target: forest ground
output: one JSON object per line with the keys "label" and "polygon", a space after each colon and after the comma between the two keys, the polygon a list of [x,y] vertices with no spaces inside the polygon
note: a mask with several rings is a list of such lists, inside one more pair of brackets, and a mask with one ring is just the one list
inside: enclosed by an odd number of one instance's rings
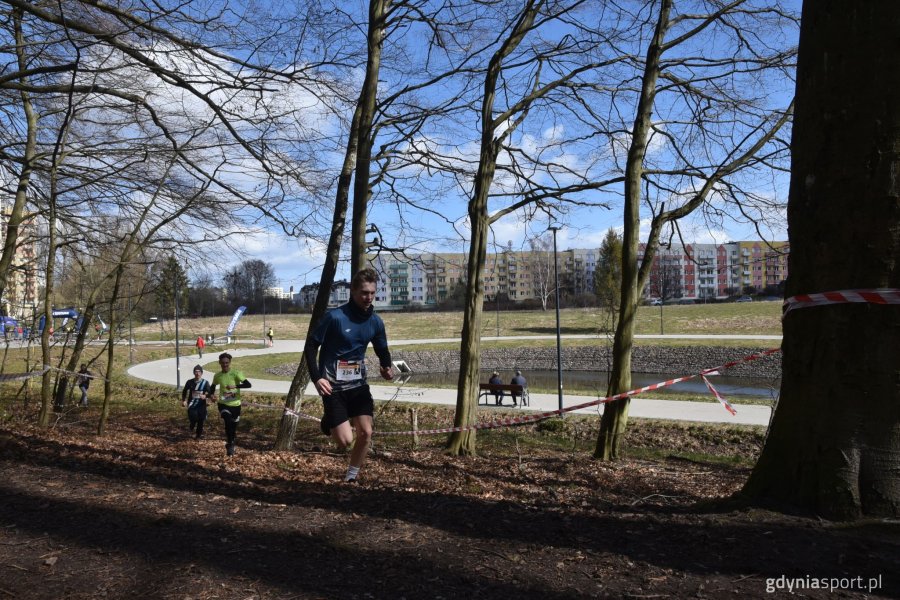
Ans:
{"label": "forest ground", "polygon": [[[542,425],[479,434],[478,457],[447,457],[440,448],[445,438],[427,438],[415,449],[408,438],[379,438],[358,484],[342,483],[346,460],[309,421],[301,423],[295,451],[271,451],[274,417],[249,411],[242,420],[236,457],[225,457],[220,422],[212,414],[205,440],[192,439],[183,415],[170,398],[150,394],[113,413],[107,435],[95,436],[98,409],[68,409],[52,429],[35,428],[33,412],[4,401],[0,406],[0,598],[159,598],[163,599],[332,598],[567,598],[766,597],[775,594],[815,598],[899,597],[900,587],[900,524],[878,520],[848,524],[742,506],[727,499],[742,487],[762,442],[762,429],[632,421],[626,441],[628,458],[605,464],[589,458],[596,430],[591,420],[567,420],[562,428]],[[450,418],[450,409],[432,407],[419,417],[421,427]],[[393,418],[399,426],[405,415],[399,408]]]}

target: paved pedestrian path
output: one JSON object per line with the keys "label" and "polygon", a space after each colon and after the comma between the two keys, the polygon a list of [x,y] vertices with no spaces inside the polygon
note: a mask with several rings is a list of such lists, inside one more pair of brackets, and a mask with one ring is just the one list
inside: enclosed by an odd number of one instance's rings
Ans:
{"label": "paved pedestrian path", "polygon": [[[772,408],[761,405],[735,405],[737,415],[732,415],[710,395],[710,402],[696,402],[661,400],[642,397],[632,398],[629,417],[704,422],[759,425],[768,425]],[[448,405],[456,405],[457,389],[415,387],[415,376],[404,385],[389,384],[383,380],[371,380],[373,397],[377,400],[388,400],[392,398],[396,401]],[[176,386],[176,358],[169,358],[135,365],[128,369],[128,375],[141,379]],[[240,368],[240,357],[302,352],[303,340],[278,340],[273,347],[252,349],[242,348],[227,351],[235,357],[235,368]],[[192,369],[197,364],[207,364],[216,360],[217,353],[208,353],[201,361],[196,352],[180,356],[179,366],[181,384],[192,378]],[[530,393],[530,406],[517,410],[541,412],[556,410],[559,403],[558,394]],[[252,378],[253,388],[247,393],[261,393],[285,395],[288,391],[290,382]],[[664,336],[668,338],[774,340],[780,340],[780,336]],[[460,342],[457,338],[424,340],[391,340],[391,346]],[[592,400],[589,396],[563,394],[563,407],[574,406]],[[516,337],[483,338],[484,341],[512,339],[555,339],[555,336],[514,336]],[[602,414],[602,405],[574,411],[579,414]],[[311,383],[305,392],[310,395],[317,394]],[[596,337],[572,335],[563,337],[569,339]],[[495,410],[492,406],[481,410]],[[636,336],[641,337],[661,337],[657,336]]]}

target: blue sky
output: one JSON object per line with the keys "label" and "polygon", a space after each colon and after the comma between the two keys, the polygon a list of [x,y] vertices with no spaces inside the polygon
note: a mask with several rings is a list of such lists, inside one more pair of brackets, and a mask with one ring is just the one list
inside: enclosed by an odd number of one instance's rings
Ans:
{"label": "blue sky", "polygon": [[[395,208],[377,188],[368,220],[377,224],[388,246],[409,247],[410,251],[463,251],[467,249],[466,202],[472,181],[448,182],[432,176],[417,188],[420,200],[441,216],[421,211],[405,212],[406,223],[401,223]],[[541,148],[554,154],[559,164],[599,176],[622,168],[623,134],[593,141],[593,148],[583,141],[570,145],[555,145],[555,140],[566,135],[577,136],[579,125],[547,113],[530,115],[513,136],[512,143],[519,148]],[[258,258],[273,264],[281,287],[298,287],[318,280],[323,258],[323,246],[319,240],[290,238],[273,230],[261,227],[251,233],[232,238],[231,242],[248,258]],[[559,217],[558,245],[560,249],[598,247],[608,228],[621,229],[622,218],[619,197],[622,187],[618,184],[602,197],[612,208],[573,208]],[[681,232],[686,242],[721,243],[731,240],[758,239],[760,234],[748,218],[722,206],[715,214],[699,215],[681,222]],[[464,162],[477,156],[478,114],[459,116],[458,128],[451,131],[424,130],[416,142]],[[529,239],[545,233],[549,221],[545,214],[532,219],[523,211],[505,217],[494,224],[491,242],[504,246],[509,243],[516,249],[527,249]],[[651,141],[649,158],[665,166],[674,154],[665,134],[673,132],[679,120],[675,103],[659,106],[655,114],[662,132]],[[783,172],[744,182],[752,194],[786,204],[789,177]],[[794,86],[786,76],[772,81],[768,97],[758,100],[774,107],[786,106]],[[762,215],[767,221],[760,228],[766,239],[786,239],[786,220],[781,210],[772,210]],[[611,113],[621,111],[625,123],[633,112],[627,94],[620,94],[615,102],[601,108]],[[389,64],[383,72],[382,90],[395,89],[398,84]],[[780,43],[796,44],[796,31],[780,32]],[[345,254],[338,278],[349,276]],[[508,183],[500,174],[494,188],[503,189]],[[501,208],[505,200],[499,199],[491,203],[491,211]],[[328,221],[330,208],[321,209],[320,219]],[[711,54],[731,51],[717,47]],[[703,43],[727,43],[727,37],[715,41]],[[693,52],[705,53],[707,49],[694,47]],[[788,7],[798,8],[798,2],[789,2]],[[658,196],[655,201],[675,201]],[[686,194],[689,188],[673,191]],[[559,36],[555,30],[548,37]],[[217,265],[226,269],[233,265]]]}

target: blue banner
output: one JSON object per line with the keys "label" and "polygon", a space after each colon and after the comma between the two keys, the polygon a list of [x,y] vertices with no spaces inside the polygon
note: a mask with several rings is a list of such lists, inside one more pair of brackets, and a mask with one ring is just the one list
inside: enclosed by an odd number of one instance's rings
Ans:
{"label": "blue banner", "polygon": [[238,321],[242,315],[246,310],[246,306],[240,306],[235,312],[227,329],[225,333],[226,336],[231,336],[233,333]]}
{"label": "blue banner", "polygon": [[0,332],[5,334],[7,330],[15,331],[17,326],[17,322],[15,318],[9,317],[0,317]]}

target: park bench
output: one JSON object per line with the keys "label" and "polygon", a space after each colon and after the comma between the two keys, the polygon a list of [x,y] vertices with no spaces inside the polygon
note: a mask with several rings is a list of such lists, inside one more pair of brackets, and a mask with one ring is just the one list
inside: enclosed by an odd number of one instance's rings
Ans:
{"label": "park bench", "polygon": [[[529,396],[527,387],[517,384],[501,384],[479,383],[479,404],[482,404],[482,398],[485,405],[491,405],[494,401],[494,392],[504,392],[510,395],[514,394],[518,397],[520,406],[528,406],[529,402]],[[501,406],[503,401],[505,395],[501,397]]]}

